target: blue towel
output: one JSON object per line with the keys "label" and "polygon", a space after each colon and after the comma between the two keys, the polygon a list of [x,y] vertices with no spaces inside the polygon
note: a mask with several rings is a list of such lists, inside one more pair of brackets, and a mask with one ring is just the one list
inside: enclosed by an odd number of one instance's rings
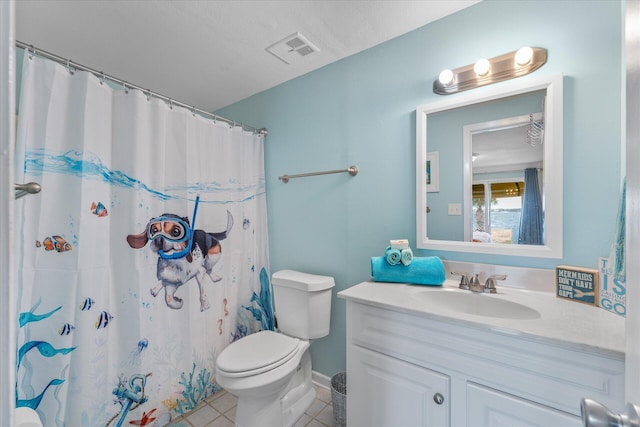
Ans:
{"label": "blue towel", "polygon": [[385,256],[386,260],[389,265],[395,265],[400,263],[401,261],[401,251],[397,249],[394,249],[389,246],[386,250],[385,252]]}
{"label": "blue towel", "polygon": [[413,254],[410,248],[406,248],[408,249],[402,249],[401,252],[401,261],[404,266],[408,266],[412,262],[413,258]]}
{"label": "blue towel", "polygon": [[424,285],[442,285],[446,277],[444,266],[440,258],[435,256],[429,257],[414,257],[410,265],[406,266],[402,265],[389,265],[386,261],[386,257],[371,257],[371,269],[373,280],[379,282],[391,282],[406,283]]}

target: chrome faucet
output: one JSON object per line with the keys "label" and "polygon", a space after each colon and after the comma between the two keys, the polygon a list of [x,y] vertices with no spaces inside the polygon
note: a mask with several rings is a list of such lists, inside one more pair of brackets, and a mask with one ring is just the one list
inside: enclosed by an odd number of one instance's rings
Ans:
{"label": "chrome faucet", "polygon": [[479,278],[478,279],[479,274],[478,273],[474,273],[474,275],[471,279],[469,283],[469,288],[472,292],[476,292],[480,293],[484,291],[485,290],[485,286],[481,284]]}
{"label": "chrome faucet", "polygon": [[459,276],[461,277],[459,285],[459,288],[465,290],[470,290],[473,292],[480,293],[484,292],[491,293],[497,293],[496,284],[496,280],[505,280],[507,277],[507,275],[492,275],[487,278],[484,285],[480,282],[479,277],[479,273],[474,273],[470,280],[469,277],[469,273],[464,273],[452,272],[449,274]]}

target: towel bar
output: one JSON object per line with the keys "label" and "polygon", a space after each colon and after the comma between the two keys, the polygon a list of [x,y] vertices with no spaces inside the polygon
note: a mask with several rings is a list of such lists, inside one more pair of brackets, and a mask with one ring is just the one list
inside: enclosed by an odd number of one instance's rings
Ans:
{"label": "towel bar", "polygon": [[306,177],[320,175],[340,173],[348,172],[352,176],[357,175],[358,171],[358,166],[353,165],[346,169],[333,170],[317,172],[289,175],[285,174],[277,178],[283,181],[283,183],[288,183],[290,179],[295,178]]}

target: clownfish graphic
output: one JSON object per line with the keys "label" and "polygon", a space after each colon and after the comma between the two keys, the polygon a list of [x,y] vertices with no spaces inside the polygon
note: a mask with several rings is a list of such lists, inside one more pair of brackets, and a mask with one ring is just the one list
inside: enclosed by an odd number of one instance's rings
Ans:
{"label": "clownfish graphic", "polygon": [[65,239],[58,235],[53,236],[45,238],[42,243],[40,241],[36,241],[36,247],[40,247],[44,246],[45,251],[50,251],[54,250],[61,253],[62,252],[71,251],[72,247]]}
{"label": "clownfish graphic", "polygon": [[69,335],[75,328],[72,324],[68,323],[66,323],[58,330],[58,334],[63,336],[65,335]]}
{"label": "clownfish graphic", "polygon": [[100,202],[97,203],[97,205],[94,201],[91,206],[91,212],[99,217],[103,217],[108,216],[108,212],[105,206]]}
{"label": "clownfish graphic", "polygon": [[91,308],[95,302],[95,301],[88,297],[84,300],[84,302],[79,306],[82,312],[83,311],[87,311],[91,309]]}
{"label": "clownfish graphic", "polygon": [[110,322],[113,318],[113,316],[107,312],[106,311],[102,311],[99,316],[97,321],[95,324],[95,329],[99,329],[107,327]]}

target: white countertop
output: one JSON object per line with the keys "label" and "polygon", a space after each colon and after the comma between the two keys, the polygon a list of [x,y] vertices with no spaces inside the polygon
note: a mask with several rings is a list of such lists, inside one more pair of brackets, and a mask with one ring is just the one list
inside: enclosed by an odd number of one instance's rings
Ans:
{"label": "white countertop", "polygon": [[[443,286],[424,286],[396,283],[364,282],[339,292],[338,296],[347,300],[440,320],[457,322],[463,325],[483,328],[507,335],[521,335],[532,339],[543,340],[573,347],[581,348],[588,347],[592,350],[624,356],[625,348],[625,318],[597,307],[556,297],[554,293],[517,289],[498,286],[498,294],[474,294],[470,291],[458,289],[457,281],[447,280]],[[441,292],[445,291],[472,294],[480,298],[498,298],[521,304],[540,312],[540,318],[528,319],[501,318],[469,314],[426,303],[425,299],[429,299],[427,292]]]}

